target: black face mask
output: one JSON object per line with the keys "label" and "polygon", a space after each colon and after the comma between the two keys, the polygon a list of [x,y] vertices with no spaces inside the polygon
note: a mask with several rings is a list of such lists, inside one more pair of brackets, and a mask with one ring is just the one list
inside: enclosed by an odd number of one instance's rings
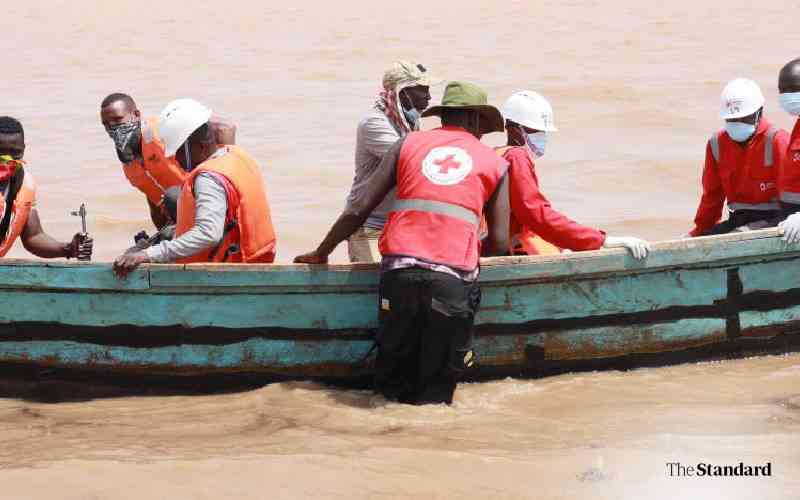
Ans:
{"label": "black face mask", "polygon": [[141,136],[141,129],[140,122],[135,121],[128,122],[112,126],[107,128],[108,135],[114,142],[118,158],[122,163],[126,164],[132,161],[140,150]]}

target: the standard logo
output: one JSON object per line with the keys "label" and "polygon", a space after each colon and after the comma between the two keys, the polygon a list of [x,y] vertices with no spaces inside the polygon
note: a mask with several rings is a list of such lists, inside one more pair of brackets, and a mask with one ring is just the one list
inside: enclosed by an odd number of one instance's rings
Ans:
{"label": "the standard logo", "polygon": [[447,186],[457,184],[463,180],[471,171],[473,166],[473,162],[471,157],[467,152],[460,148],[456,147],[438,147],[431,150],[422,162],[422,170],[425,177],[435,184]]}

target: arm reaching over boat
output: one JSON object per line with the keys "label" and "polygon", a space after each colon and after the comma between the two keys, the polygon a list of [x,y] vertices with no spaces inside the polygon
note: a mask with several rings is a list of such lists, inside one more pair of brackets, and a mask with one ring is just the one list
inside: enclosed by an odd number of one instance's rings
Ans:
{"label": "arm reaching over boat", "polygon": [[165,153],[176,156],[178,162],[189,174],[182,187],[178,203],[175,240],[164,241],[143,251],[123,254],[114,262],[114,271],[120,276],[124,276],[143,262],[157,262],[200,263],[205,262],[249,263],[270,263],[274,261],[276,240],[265,190],[259,167],[244,151],[235,146],[218,146],[216,137],[209,124],[210,110],[198,102],[188,99],[180,99],[171,103],[162,111],[159,124],[165,139]]}
{"label": "arm reaching over boat", "polygon": [[405,138],[401,138],[384,154],[380,163],[370,175],[367,180],[361,184],[358,190],[354,189],[348,198],[347,206],[334,224],[318,247],[314,251],[298,256],[294,259],[294,263],[317,264],[327,263],[328,257],[338,244],[351,236],[357,229],[361,227],[373,211],[396,185],[396,166]]}
{"label": "arm reaching over boat", "polygon": [[35,206],[36,192],[36,183],[33,176],[26,170],[23,158],[25,150],[24,129],[19,121],[10,117],[0,117],[0,195],[0,257],[5,256],[17,239],[21,239],[26,250],[41,258],[78,258],[90,260],[93,249],[93,239],[87,234],[78,233],[68,242],[61,242],[48,235],[43,229]]}
{"label": "arm reaching over boat", "polygon": [[504,114],[506,118],[507,146],[497,150],[509,163],[512,252],[527,254],[557,253],[561,249],[581,251],[612,247],[626,247],[637,260],[646,257],[650,246],[646,241],[632,237],[607,237],[603,231],[578,224],[553,208],[540,189],[534,159],[544,156],[548,134],[557,130],[554,124],[552,107],[544,97],[534,91],[521,91],[513,94],[504,105]]}

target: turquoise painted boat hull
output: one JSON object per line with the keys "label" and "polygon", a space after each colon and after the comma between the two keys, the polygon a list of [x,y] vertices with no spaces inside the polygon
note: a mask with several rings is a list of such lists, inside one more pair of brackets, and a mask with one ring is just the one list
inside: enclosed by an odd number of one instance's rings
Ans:
{"label": "turquoise painted boat hull", "polygon": [[[252,372],[274,377],[344,379],[369,375],[377,321],[377,267],[373,265],[306,266],[302,265],[151,265],[140,268],[123,281],[115,278],[109,264],[47,263],[39,261],[1,260],[0,265],[0,364],[86,369],[98,371],[177,375]],[[783,244],[774,229],[741,234],[658,243],[645,261],[636,261],[621,249],[542,257],[516,257],[485,259],[482,264],[482,306],[476,321],[476,376],[539,375],[588,368],[626,368],[640,365],[794,350],[800,343],[800,248]]]}

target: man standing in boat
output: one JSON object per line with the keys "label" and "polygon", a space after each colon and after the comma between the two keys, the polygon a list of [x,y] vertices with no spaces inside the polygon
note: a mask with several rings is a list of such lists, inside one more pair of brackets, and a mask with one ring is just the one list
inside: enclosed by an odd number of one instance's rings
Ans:
{"label": "man standing in boat", "polygon": [[649,246],[646,241],[632,237],[612,237],[599,230],[580,225],[553,209],[540,189],[535,167],[535,159],[544,155],[549,134],[556,131],[552,107],[544,97],[534,91],[518,91],[508,98],[503,107],[503,114],[506,120],[507,146],[496,149],[509,163],[509,185],[511,216],[510,221],[512,253],[534,255],[538,254],[559,253],[560,248],[576,251],[595,250],[600,248],[625,247],[638,259],[647,256]]}
{"label": "man standing in boat", "polygon": [[[129,95],[121,93],[112,93],[101,102],[101,121],[107,133],[114,143],[117,155],[123,166],[123,171],[129,182],[146,196],[152,222],[160,230],[167,222],[160,207],[166,190],[175,186],[180,187],[188,174],[171,155],[166,155],[163,142],[159,135],[157,119],[153,117],[142,121],[140,112],[135,102]],[[217,117],[212,117],[209,121],[210,130],[218,144],[235,144],[236,126]]]}
{"label": "man standing in boat", "polygon": [[[399,61],[383,75],[382,88],[372,110],[361,121],[358,126],[355,156],[355,173],[348,201],[357,197],[367,184],[369,177],[379,164],[383,156],[398,139],[406,136],[409,132],[419,130],[420,122],[420,113],[426,109],[430,100],[429,86],[433,83],[425,67],[420,64],[413,64],[403,61]],[[374,209],[361,228],[348,238],[348,254],[351,262],[376,262],[380,260],[378,241],[394,197],[393,191]]]}
{"label": "man standing in boat", "polygon": [[326,263],[329,255],[339,243],[355,232],[392,189],[396,187],[396,197],[380,239],[381,268],[375,389],[389,398],[412,404],[451,403],[458,379],[473,364],[472,339],[473,325],[480,299],[480,291],[477,281],[479,270],[479,224],[484,212],[489,223],[488,255],[502,255],[508,250],[508,195],[506,177],[507,162],[479,140],[484,133],[503,131],[503,117],[496,108],[487,104],[486,92],[469,82],[452,82],[447,86],[441,105],[427,110],[421,116],[441,116],[442,128],[422,132],[412,132],[397,141],[387,152],[371,177],[368,185],[349,201],[344,211],[316,250],[295,258],[295,262],[313,264]]}
{"label": "man standing in boat", "polygon": [[24,160],[25,144],[24,130],[20,121],[4,115],[0,120],[0,190],[2,194],[0,203],[0,257],[4,257],[19,237],[26,250],[41,258],[79,258],[83,260],[90,260],[93,249],[93,239],[87,234],[76,233],[70,242],[57,241],[43,230],[35,205],[36,195],[36,183],[33,176],[29,171]]}
{"label": "man standing in boat", "polygon": [[788,62],[780,71],[778,84],[779,94],[779,101],[782,109],[791,115],[798,118],[793,129],[781,167],[781,172],[779,180],[780,201],[785,213],[791,214],[780,226],[784,231],[784,240],[793,243],[800,243],[800,58]]}
{"label": "man standing in boat", "polygon": [[142,251],[122,255],[114,262],[114,271],[122,277],[142,263],[152,262],[157,263],[175,262],[182,263],[217,262],[242,263],[270,263],[274,261],[276,240],[262,176],[258,165],[247,153],[237,146],[219,146],[210,126],[211,110],[193,99],[179,99],[172,102],[161,112],[158,125],[164,142],[164,152],[167,157],[175,155],[178,163],[189,174],[183,183],[178,203],[175,240],[163,241]]}
{"label": "man standing in boat", "polygon": [[[739,228],[757,229],[775,226],[781,220],[781,211],[778,201],[778,175],[788,142],[788,135],[786,131],[776,128],[763,116],[764,98],[759,86],[753,80],[738,78],[726,84],[721,96],[721,116],[724,121],[724,128],[713,134],[707,144],[702,180],[703,192],[695,219],[695,226],[688,235],[693,237],[728,233]],[[726,221],[719,222],[726,199],[730,214]]]}

